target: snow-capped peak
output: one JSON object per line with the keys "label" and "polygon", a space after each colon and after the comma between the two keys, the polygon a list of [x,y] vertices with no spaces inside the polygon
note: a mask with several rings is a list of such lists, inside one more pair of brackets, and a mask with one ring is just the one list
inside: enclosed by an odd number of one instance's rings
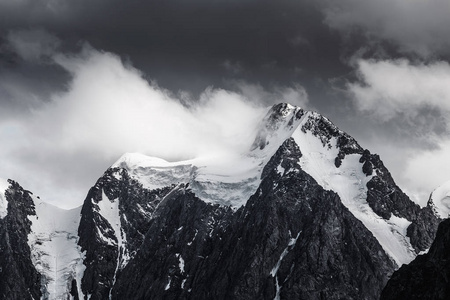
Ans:
{"label": "snow-capped peak", "polygon": [[437,217],[442,218],[448,218],[450,214],[450,181],[447,181],[441,185],[432,192],[430,196],[429,202],[430,206],[432,206]]}
{"label": "snow-capped peak", "polygon": [[236,208],[243,206],[260,185],[262,169],[268,161],[286,139],[290,137],[300,123],[304,112],[301,108],[282,103],[271,107],[259,126],[259,130],[252,146],[248,153],[240,154],[224,154],[212,157],[198,157],[187,161],[169,162],[162,159],[135,153],[129,153],[122,156],[112,167],[118,167],[126,169],[130,175],[148,189],[152,190],[182,183],[187,184],[198,197],[206,202],[230,206]]}
{"label": "snow-capped peak", "polygon": [[269,152],[273,154],[284,141],[291,136],[293,132],[297,127],[304,113],[303,109],[285,103],[281,103],[271,107],[259,126],[259,130],[253,143],[251,149],[252,152],[260,152],[266,149],[264,152]]}

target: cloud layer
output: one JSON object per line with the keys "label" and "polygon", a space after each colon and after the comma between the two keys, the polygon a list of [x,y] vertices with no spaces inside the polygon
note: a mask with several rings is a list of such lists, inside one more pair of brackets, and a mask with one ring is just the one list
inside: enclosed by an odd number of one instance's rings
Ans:
{"label": "cloud layer", "polygon": [[446,0],[432,0],[428,1],[412,0],[343,0],[339,1],[325,0],[324,4],[325,22],[330,26],[346,34],[359,29],[368,37],[391,41],[399,46],[401,51],[419,54],[425,57],[433,56],[437,54],[450,54],[450,36],[448,32],[450,21],[448,17],[450,10],[450,2]]}
{"label": "cloud layer", "polygon": [[367,118],[383,123],[388,123],[391,130],[398,130],[418,145],[403,150],[399,147],[397,153],[392,153],[393,158],[408,157],[398,178],[404,186],[408,186],[410,191],[421,196],[421,202],[425,201],[432,188],[437,186],[450,178],[450,169],[447,163],[450,159],[450,65],[444,61],[437,61],[429,63],[413,63],[405,59],[397,60],[358,60],[357,65],[357,71],[358,81],[348,83],[347,88],[357,108],[365,114]]}
{"label": "cloud layer", "polygon": [[[141,72],[114,54],[97,50],[86,44],[79,53],[55,53],[54,48],[38,47],[34,53],[21,51],[24,40],[36,33],[13,32],[11,36],[12,44],[23,59],[38,62],[39,58],[51,59],[53,63],[69,73],[70,79],[63,90],[53,92],[47,101],[42,101],[28,113],[24,113],[13,119],[0,120],[0,139],[2,146],[0,152],[2,159],[1,177],[14,178],[49,201],[64,206],[80,205],[87,190],[108,166],[126,152],[138,152],[171,160],[183,160],[206,155],[237,155],[248,150],[253,142],[256,127],[266,111],[262,103],[269,104],[275,100],[282,101],[287,97],[306,104],[308,98],[305,90],[299,85],[292,87],[275,87],[273,94],[258,86],[258,93],[238,93],[212,87],[207,88],[197,100],[181,92],[176,95],[146,80]],[[265,101],[259,101],[258,97],[265,97]],[[68,199],[64,204],[61,199]]]}

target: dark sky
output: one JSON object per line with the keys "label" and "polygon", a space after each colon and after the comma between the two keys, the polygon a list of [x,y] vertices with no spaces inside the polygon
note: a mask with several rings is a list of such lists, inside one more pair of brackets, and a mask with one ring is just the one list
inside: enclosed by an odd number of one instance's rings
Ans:
{"label": "dark sky", "polygon": [[[109,97],[103,89],[114,82],[113,88],[120,88],[121,82],[129,83],[131,95],[147,95],[142,86],[147,82],[162,100],[179,102],[192,111],[196,109],[226,115],[220,111],[209,110],[211,101],[224,101],[226,109],[247,111],[243,101],[257,109],[279,102],[291,102],[320,112],[357,139],[362,146],[380,154],[402,188],[423,202],[429,192],[450,177],[449,153],[448,125],[450,108],[450,68],[448,64],[450,37],[448,33],[450,5],[446,0],[415,1],[401,0],[356,0],[202,1],[44,0],[0,1],[0,140],[3,145],[0,177],[14,177],[54,203],[61,203],[60,198],[69,197],[67,207],[82,202],[84,194],[102,172],[124,152],[145,150],[150,154],[173,153],[165,158],[175,158],[177,154],[163,147],[176,147],[166,141],[175,139],[173,131],[164,131],[168,140],[161,141],[155,135],[153,144],[166,145],[155,150],[134,141],[129,143],[130,149],[117,145],[106,138],[101,146],[92,141],[108,135],[121,122],[104,117],[113,114],[110,109],[126,86],[110,97],[115,99],[102,107],[100,97]],[[111,127],[85,122],[94,127],[95,138],[76,129],[76,125],[102,114],[102,123],[115,122]],[[163,104],[151,108],[150,116],[166,115],[170,118],[182,118],[184,113],[172,114],[171,110],[180,110]],[[141,105],[130,100],[127,105],[131,117],[134,105]],[[207,120],[203,115],[192,113],[197,120]],[[35,181],[36,176],[42,178],[43,183]],[[159,126],[149,121],[148,126]],[[179,126],[190,128],[186,123]]]}

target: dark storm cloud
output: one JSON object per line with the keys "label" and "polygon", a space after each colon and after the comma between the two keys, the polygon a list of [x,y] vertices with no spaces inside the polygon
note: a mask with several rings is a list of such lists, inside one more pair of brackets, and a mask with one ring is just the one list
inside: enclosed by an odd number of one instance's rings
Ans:
{"label": "dark storm cloud", "polygon": [[397,45],[400,51],[407,53],[414,53],[424,57],[434,57],[442,55],[449,56],[450,37],[448,30],[450,23],[448,16],[450,12],[450,2],[446,0],[412,1],[408,0],[343,0],[339,1],[321,0],[325,16],[325,22],[345,35],[359,30],[363,32],[366,37],[380,41],[389,41]]}
{"label": "dark storm cloud", "polygon": [[339,53],[336,49],[339,42],[339,36],[322,23],[322,15],[310,1],[183,1],[86,1],[38,1],[42,5],[37,5],[35,1],[22,1],[22,9],[3,10],[5,28],[42,27],[64,39],[66,47],[75,47],[80,40],[88,41],[95,48],[117,53],[133,62],[151,79],[157,80],[160,85],[171,90],[185,90],[199,94],[209,85],[225,87],[224,79],[240,77],[255,84],[268,85],[299,83],[312,86],[311,92],[315,93],[316,80],[336,76],[347,68],[338,61]]}

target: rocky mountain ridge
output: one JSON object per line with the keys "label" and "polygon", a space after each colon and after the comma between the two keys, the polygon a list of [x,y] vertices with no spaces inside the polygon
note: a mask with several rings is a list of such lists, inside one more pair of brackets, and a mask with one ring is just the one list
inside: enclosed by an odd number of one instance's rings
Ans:
{"label": "rocky mountain ridge", "polygon": [[[73,250],[62,252],[34,251],[51,242],[37,239],[31,228],[40,228],[42,210],[34,209],[40,202],[28,192],[22,194],[31,197],[13,198],[10,193],[21,189],[17,184],[8,186],[0,204],[0,233],[9,234],[12,229],[6,225],[10,218],[21,217],[22,237],[28,245],[19,252],[30,270],[21,276],[27,284],[21,299],[57,299],[62,296],[71,299],[293,299],[377,299],[391,274],[403,264],[411,262],[419,252],[427,250],[433,240],[441,216],[437,214],[432,200],[424,209],[413,202],[401,191],[378,156],[363,148],[352,138],[320,114],[286,104],[279,104],[270,108],[261,123],[249,153],[225,158],[198,158],[182,162],[170,162],[137,154],[123,155],[91,188],[81,209],[70,214],[81,214],[76,221],[72,216],[63,231],[58,224],[48,236],[51,241]],[[63,267],[55,267],[39,257],[43,252],[54,259],[64,252]],[[7,279],[0,279],[0,295],[11,295]],[[14,204],[25,208],[21,214],[14,211]],[[58,240],[67,232],[67,242]],[[2,246],[1,255],[9,248]]]}

